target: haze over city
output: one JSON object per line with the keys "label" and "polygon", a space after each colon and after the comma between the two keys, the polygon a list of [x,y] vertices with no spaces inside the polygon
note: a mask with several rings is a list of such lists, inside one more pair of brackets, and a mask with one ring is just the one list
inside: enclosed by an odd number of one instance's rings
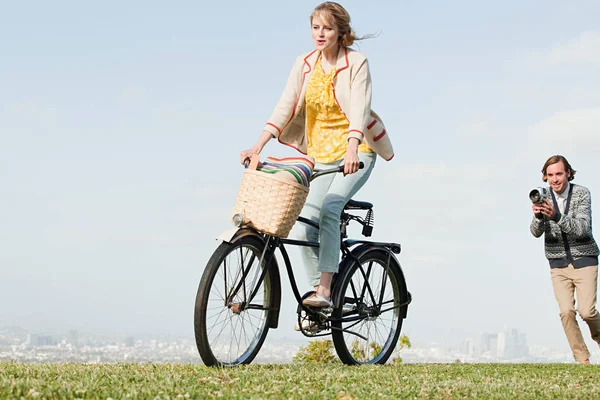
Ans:
{"label": "haze over city", "polygon": [[[0,131],[0,326],[20,326],[32,332],[90,331],[101,334],[193,336],[193,306],[199,279],[222,231],[231,228],[230,215],[243,171],[237,155],[255,142],[282,91],[295,57],[312,49],[308,15],[320,1],[286,2],[270,0],[258,2],[105,2],[96,4],[67,1],[31,4],[4,1],[0,11]],[[371,201],[376,206],[373,239],[402,243],[400,258],[413,299],[402,331],[415,343],[459,344],[466,338],[513,328],[527,334],[527,343],[568,351],[552,289],[542,241],[530,235],[531,207],[527,195],[531,188],[542,185],[540,169],[550,155],[563,153],[578,172],[575,181],[591,189],[593,213],[600,212],[599,148],[600,142],[600,2],[589,0],[572,1],[436,2],[355,0],[344,2],[358,35],[377,34],[357,46],[369,59],[373,83],[373,108],[383,119],[397,154],[390,163],[379,159],[371,178],[355,199]],[[293,331],[296,306],[286,285],[279,329],[268,333],[273,343],[300,334]],[[262,155],[293,155],[293,151],[272,141]],[[301,289],[308,290],[296,250],[291,251]]]}

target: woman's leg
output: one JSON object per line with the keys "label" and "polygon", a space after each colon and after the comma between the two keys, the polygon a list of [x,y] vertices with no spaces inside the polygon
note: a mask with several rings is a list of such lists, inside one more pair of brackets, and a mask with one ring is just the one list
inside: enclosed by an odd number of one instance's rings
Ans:
{"label": "woman's leg", "polygon": [[363,169],[358,170],[356,173],[344,176],[341,174],[335,174],[327,192],[323,199],[320,211],[320,242],[318,264],[318,270],[321,274],[317,291],[317,295],[329,299],[330,293],[331,280],[334,273],[338,271],[340,250],[340,217],[345,205],[358,191],[367,182],[375,163],[376,157],[376,153],[359,153],[359,159],[365,164]]}
{"label": "woman's leg", "polygon": [[[329,174],[318,178],[311,182],[309,193],[306,201],[300,215],[303,217],[313,221],[319,224],[322,203],[329,190],[335,174]],[[318,287],[321,275],[318,271],[319,249],[312,247],[301,246],[300,251],[308,280],[309,286]],[[297,239],[306,241],[319,242],[319,231],[316,229],[304,223],[297,223],[294,228]],[[324,164],[317,163],[314,168],[322,170],[336,167],[340,163]]]}

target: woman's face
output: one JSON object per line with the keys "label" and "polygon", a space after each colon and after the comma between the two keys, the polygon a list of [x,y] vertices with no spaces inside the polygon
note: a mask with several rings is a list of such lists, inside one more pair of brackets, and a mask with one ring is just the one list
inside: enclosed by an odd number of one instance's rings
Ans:
{"label": "woman's face", "polygon": [[322,51],[332,50],[337,47],[338,41],[338,30],[336,26],[323,19],[320,14],[318,14],[312,17],[312,36],[316,49]]}

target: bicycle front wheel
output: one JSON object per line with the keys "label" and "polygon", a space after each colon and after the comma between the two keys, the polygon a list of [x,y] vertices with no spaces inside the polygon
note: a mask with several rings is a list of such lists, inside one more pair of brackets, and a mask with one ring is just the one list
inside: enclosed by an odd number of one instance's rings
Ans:
{"label": "bicycle front wheel", "polygon": [[194,323],[196,343],[201,357],[207,366],[232,366],[250,363],[255,358],[267,335],[273,284],[270,273],[266,273],[264,278],[258,287],[254,298],[249,299],[256,287],[266,263],[261,258],[265,245],[258,235],[246,235],[237,239],[232,243],[223,242],[217,249],[207,264],[198,289],[195,305]]}
{"label": "bicycle front wheel", "polygon": [[362,364],[384,364],[392,354],[396,346],[403,322],[402,312],[407,300],[406,285],[397,259],[383,249],[370,249],[358,256],[359,263],[353,262],[341,273],[340,283],[337,287],[332,315],[332,337],[336,351],[342,362],[349,365]]}

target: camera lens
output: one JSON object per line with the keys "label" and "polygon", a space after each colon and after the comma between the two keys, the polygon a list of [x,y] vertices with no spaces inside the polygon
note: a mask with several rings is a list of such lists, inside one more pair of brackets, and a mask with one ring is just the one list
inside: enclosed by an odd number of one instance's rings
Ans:
{"label": "camera lens", "polygon": [[532,202],[539,202],[541,198],[541,194],[540,194],[539,190],[535,189],[529,193],[529,197]]}

